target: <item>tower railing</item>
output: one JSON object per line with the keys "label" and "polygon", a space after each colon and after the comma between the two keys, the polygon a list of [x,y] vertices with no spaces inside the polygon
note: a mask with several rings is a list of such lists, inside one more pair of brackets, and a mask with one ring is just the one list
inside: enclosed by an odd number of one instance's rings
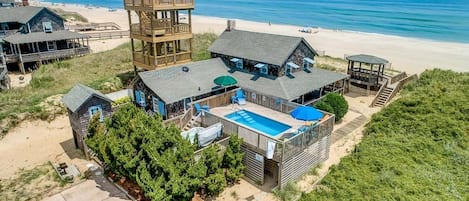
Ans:
{"label": "tower railing", "polygon": [[161,7],[176,6],[189,6],[193,7],[194,5],[194,0],[124,0],[124,5],[127,7],[136,7],[155,8]]}

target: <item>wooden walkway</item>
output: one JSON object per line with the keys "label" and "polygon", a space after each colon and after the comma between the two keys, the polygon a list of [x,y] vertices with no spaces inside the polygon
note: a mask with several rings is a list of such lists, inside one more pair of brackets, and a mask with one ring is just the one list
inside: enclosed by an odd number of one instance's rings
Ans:
{"label": "wooden walkway", "polygon": [[365,124],[368,120],[368,118],[362,114],[361,115],[351,121],[340,128],[334,131],[332,135],[332,144],[336,142],[345,136],[351,133],[361,126]]}

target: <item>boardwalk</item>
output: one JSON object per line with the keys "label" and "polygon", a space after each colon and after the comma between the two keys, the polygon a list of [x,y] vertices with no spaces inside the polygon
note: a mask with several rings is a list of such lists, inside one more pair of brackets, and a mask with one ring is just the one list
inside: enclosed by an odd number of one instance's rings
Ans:
{"label": "boardwalk", "polygon": [[363,125],[367,122],[368,118],[362,114],[361,115],[351,121],[345,125],[333,132],[332,137],[332,145],[343,137],[351,133],[358,128]]}

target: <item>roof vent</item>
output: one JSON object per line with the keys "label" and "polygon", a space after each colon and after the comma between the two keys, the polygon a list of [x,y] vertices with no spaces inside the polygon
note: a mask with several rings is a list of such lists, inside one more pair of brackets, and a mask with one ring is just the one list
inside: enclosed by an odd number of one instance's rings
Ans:
{"label": "roof vent", "polygon": [[187,66],[183,66],[182,69],[183,72],[189,72],[189,68]]}

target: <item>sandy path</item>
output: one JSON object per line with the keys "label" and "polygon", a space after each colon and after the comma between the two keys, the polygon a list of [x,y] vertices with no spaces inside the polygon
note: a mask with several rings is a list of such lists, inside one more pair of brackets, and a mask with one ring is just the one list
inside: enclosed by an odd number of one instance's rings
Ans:
{"label": "sandy path", "polygon": [[10,131],[0,142],[0,178],[9,178],[16,172],[22,168],[28,169],[47,162],[49,161],[58,162],[72,162],[80,167],[84,167],[86,161],[82,159],[83,155],[79,151],[75,149],[73,140],[71,128],[69,125],[69,121],[67,116],[62,115],[57,117],[55,120],[49,123],[45,121],[36,120],[34,121],[25,121],[21,123],[15,128]]}

